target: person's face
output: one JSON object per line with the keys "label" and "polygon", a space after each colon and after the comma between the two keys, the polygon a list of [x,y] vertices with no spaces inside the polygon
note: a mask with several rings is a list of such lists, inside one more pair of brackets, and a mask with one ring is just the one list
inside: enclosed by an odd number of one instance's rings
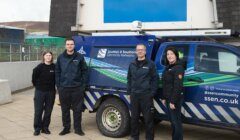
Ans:
{"label": "person's face", "polygon": [[52,61],[52,55],[49,53],[48,53],[44,55],[44,61],[48,63],[51,63]]}
{"label": "person's face", "polygon": [[176,62],[176,55],[172,52],[174,51],[168,50],[167,53],[167,59],[170,64],[172,64]]}
{"label": "person's face", "polygon": [[145,46],[141,45],[138,45],[136,48],[136,54],[138,58],[142,58],[145,57],[146,53],[146,49]]}
{"label": "person's face", "polygon": [[69,52],[73,52],[74,51],[74,47],[75,47],[74,41],[70,40],[67,40],[65,46],[67,51]]}

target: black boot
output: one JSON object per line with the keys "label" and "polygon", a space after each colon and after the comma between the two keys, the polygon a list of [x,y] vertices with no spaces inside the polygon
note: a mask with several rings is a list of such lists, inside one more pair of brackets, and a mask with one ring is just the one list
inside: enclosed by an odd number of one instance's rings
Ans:
{"label": "black boot", "polygon": [[70,131],[69,129],[63,129],[59,134],[59,135],[63,136],[61,135],[65,135],[71,132]]}
{"label": "black boot", "polygon": [[40,131],[34,131],[34,134],[32,135],[36,136],[40,135]]}
{"label": "black boot", "polygon": [[43,128],[45,129],[42,129],[41,133],[50,134],[51,134],[51,133],[48,128]]}
{"label": "black boot", "polygon": [[75,130],[75,134],[77,134],[81,136],[84,136],[86,134],[81,130]]}

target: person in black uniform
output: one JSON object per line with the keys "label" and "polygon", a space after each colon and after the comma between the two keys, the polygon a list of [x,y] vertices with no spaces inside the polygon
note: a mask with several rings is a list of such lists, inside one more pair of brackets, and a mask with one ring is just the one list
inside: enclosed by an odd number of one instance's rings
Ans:
{"label": "person in black uniform", "polygon": [[169,119],[171,123],[172,131],[172,140],[183,140],[183,131],[181,117],[181,108],[183,101],[183,85],[184,71],[184,67],[182,63],[181,63],[179,59],[179,55],[177,50],[173,48],[168,48],[166,51],[166,59],[165,57],[166,66],[163,72],[162,78],[163,82],[163,103],[166,105],[168,112]]}
{"label": "person in black uniform", "polygon": [[[36,136],[40,134],[40,131],[46,134],[50,134],[49,127],[50,122],[51,118],[51,115],[55,99],[55,92],[56,94],[55,85],[55,64],[53,64],[53,57],[52,52],[44,52],[43,54],[43,58],[42,63],[33,69],[32,80],[33,86],[35,87],[34,106],[35,111],[34,116],[34,135]],[[44,115],[42,118],[43,113],[44,111]]]}
{"label": "person in black uniform", "polygon": [[142,112],[143,115],[146,128],[146,140],[153,140],[154,138],[154,121],[153,117],[154,113],[153,98],[157,91],[158,87],[158,76],[155,65],[152,61],[147,59],[146,56],[146,46],[143,44],[138,44],[136,47],[136,51],[137,57],[129,66],[127,78],[127,93],[130,94],[131,110],[131,138],[129,139],[135,140],[139,140],[139,123],[140,113]]}
{"label": "person in black uniform", "polygon": [[83,56],[74,49],[75,47],[75,43],[73,39],[66,39],[66,50],[58,57],[55,70],[56,72],[56,85],[59,93],[59,97],[61,105],[62,115],[63,127],[65,128],[58,134],[60,135],[64,135],[70,133],[71,120],[70,115],[70,110],[72,107],[73,113],[74,125],[75,133],[82,136],[85,135],[83,131],[82,130],[81,124],[82,116],[85,86],[86,86],[87,72],[87,66]]}

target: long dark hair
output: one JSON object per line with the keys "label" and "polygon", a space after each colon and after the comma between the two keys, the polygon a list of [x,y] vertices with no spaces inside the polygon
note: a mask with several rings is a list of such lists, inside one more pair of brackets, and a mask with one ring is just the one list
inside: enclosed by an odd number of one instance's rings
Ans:
{"label": "long dark hair", "polygon": [[53,57],[53,53],[50,51],[44,51],[42,54],[42,63],[46,62],[45,61],[44,56],[49,53],[49,55],[50,53],[52,57],[51,62],[52,64],[54,59]]}
{"label": "long dark hair", "polygon": [[170,47],[166,49],[165,54],[165,64],[168,65],[169,65],[169,62],[167,58],[167,52],[170,51],[171,51],[175,54],[176,58],[176,62],[179,61],[179,54],[177,50],[173,47]]}

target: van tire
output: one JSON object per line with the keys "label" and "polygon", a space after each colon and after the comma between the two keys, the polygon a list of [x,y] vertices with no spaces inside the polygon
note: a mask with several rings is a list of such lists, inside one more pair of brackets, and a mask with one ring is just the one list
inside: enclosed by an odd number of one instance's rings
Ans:
{"label": "van tire", "polygon": [[96,120],[98,128],[103,135],[110,137],[114,137],[116,138],[126,136],[128,133],[129,135],[130,127],[130,116],[128,107],[120,100],[115,98],[109,98],[102,102],[102,103],[98,109],[96,115]]}

